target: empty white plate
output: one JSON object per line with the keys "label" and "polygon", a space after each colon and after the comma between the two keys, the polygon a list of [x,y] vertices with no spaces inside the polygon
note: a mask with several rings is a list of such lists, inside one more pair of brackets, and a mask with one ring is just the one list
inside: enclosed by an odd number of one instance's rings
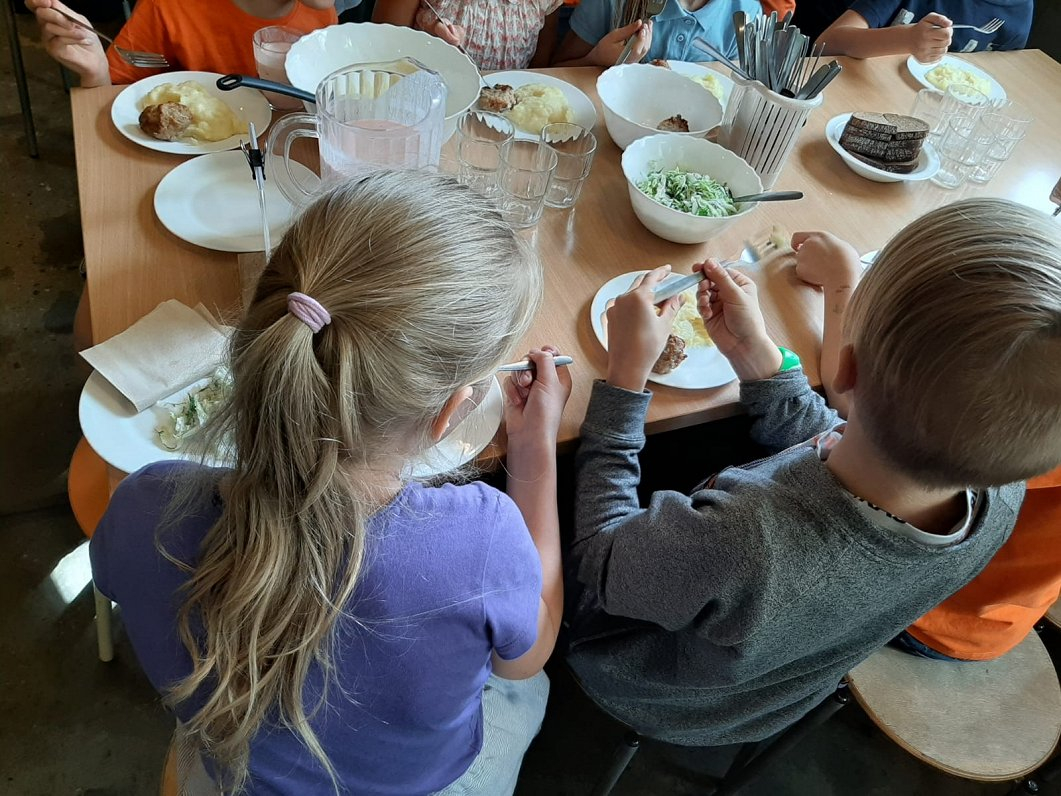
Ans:
{"label": "empty white plate", "polygon": [[260,91],[244,87],[229,91],[224,91],[216,87],[216,80],[223,75],[207,72],[183,71],[162,73],[145,78],[130,85],[115,98],[111,107],[111,118],[115,127],[123,136],[140,145],[157,151],[187,155],[197,155],[234,149],[247,137],[246,132],[217,142],[189,140],[163,141],[150,136],[139,127],[140,100],[162,83],[198,82],[210,94],[222,100],[243,122],[253,122],[260,141],[264,141],[263,135],[272,120],[272,111],[268,102]]}
{"label": "empty white plate", "polygon": [[[230,252],[252,252],[264,250],[258,190],[243,152],[236,150],[214,153],[189,160],[170,171],[160,182],[155,191],[154,206],[157,217],[168,230],[181,239],[206,248]],[[296,211],[266,172],[265,186],[266,203],[272,243],[275,247],[293,219]],[[303,165],[291,163],[293,174],[299,181],[316,179],[316,175]]]}

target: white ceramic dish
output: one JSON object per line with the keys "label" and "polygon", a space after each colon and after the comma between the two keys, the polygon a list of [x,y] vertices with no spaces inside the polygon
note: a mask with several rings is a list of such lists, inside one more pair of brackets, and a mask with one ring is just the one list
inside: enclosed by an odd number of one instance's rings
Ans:
{"label": "white ceramic dish", "polygon": [[937,172],[940,166],[939,158],[932,144],[927,139],[922,148],[916,169],[908,174],[899,174],[885,171],[872,166],[854,157],[840,145],[840,138],[851,113],[844,113],[830,119],[826,126],[826,136],[830,145],[852,171],[866,179],[883,183],[914,182],[929,179]]}
{"label": "white ceramic dish", "polygon": [[[668,386],[685,389],[707,389],[727,384],[735,379],[736,375],[726,358],[714,346],[686,348],[687,359],[670,373],[661,375],[653,372],[649,376],[650,381]],[[627,292],[632,286],[636,278],[647,272],[639,271],[620,275],[608,281],[597,292],[592,301],[590,311],[592,327],[599,342],[607,350],[607,336],[603,321],[603,317],[609,301]],[[673,274],[668,280],[680,278],[682,274]]]}
{"label": "white ceramic dish", "polygon": [[961,58],[948,54],[938,62],[930,64],[923,64],[917,61],[913,56],[909,56],[906,62],[907,69],[917,82],[931,90],[942,93],[940,89],[929,81],[926,76],[931,70],[941,65],[946,65],[969,72],[978,77],[988,80],[992,87],[987,97],[991,100],[1003,100],[1007,98],[1006,91],[994,77],[984,70]]}
{"label": "white ceramic dish", "polygon": [[[475,64],[463,53],[435,36],[407,27],[369,23],[348,23],[319,29],[303,37],[293,45],[287,56],[285,67],[291,84],[314,95],[321,81],[331,73],[348,66],[363,63],[387,62],[406,57],[413,58],[439,74],[447,87],[445,135],[447,139],[455,131],[457,118],[477,101],[480,88],[480,73]],[[307,112],[315,113],[314,106],[307,106]]]}
{"label": "white ceramic dish", "polygon": [[[492,85],[503,84],[518,88],[531,84],[540,84],[556,88],[563,93],[572,110],[572,123],[592,131],[597,121],[596,109],[590,98],[570,83],[545,74],[527,71],[509,71],[488,74],[487,81]],[[539,135],[522,130],[516,126],[516,139],[537,140]]]}
{"label": "white ceramic dish", "polygon": [[724,112],[735,85],[729,76],[707,66],[697,63],[670,60],[668,63],[671,70],[689,78],[697,78],[709,75],[718,81],[722,92],[722,96],[719,101]]}
{"label": "white ceramic dish", "polygon": [[[229,252],[251,252],[264,250],[258,190],[242,150],[216,153],[186,161],[169,172],[159,183],[154,193],[154,208],[157,217],[168,230],[181,239],[205,248]],[[295,209],[282,194],[275,180],[265,179],[266,206],[270,224],[271,241],[275,247],[295,216]],[[309,169],[297,163],[291,163],[292,171],[299,180],[307,183],[317,177]]]}
{"label": "white ceramic dish", "polygon": [[864,270],[874,263],[879,253],[879,250],[873,250],[864,254],[860,257],[860,261]]}
{"label": "white ceramic dish", "polygon": [[[79,402],[79,418],[83,434],[95,452],[109,464],[122,472],[131,473],[152,462],[182,460],[186,458],[180,451],[169,451],[160,444],[155,429],[169,418],[167,405],[178,403],[191,391],[205,385],[209,379],[202,379],[180,390],[152,407],[138,413],[118,391],[99,373],[93,372],[83,388]],[[500,385],[495,377],[485,398],[463,421],[456,429],[407,470],[406,475],[411,478],[424,479],[450,471],[471,461],[493,439],[502,418],[503,403]],[[225,462],[209,461],[212,466],[223,466]]]}
{"label": "white ceramic dish", "polygon": [[720,146],[704,139],[678,134],[658,134],[637,140],[626,149],[621,160],[623,172],[627,180],[631,203],[636,215],[645,227],[660,237],[673,242],[688,244],[705,242],[757,208],[757,203],[744,203],[737,214],[725,217],[699,217],[661,205],[642,192],[636,185],[651,171],[678,167],[690,172],[705,174],[726,185],[734,196],[754,194],[763,190],[760,178],[742,158]]}
{"label": "white ceramic dish", "polygon": [[638,139],[657,134],[660,122],[679,113],[689,122],[690,131],[673,134],[700,139],[723,120],[722,106],[714,95],[700,84],[672,70],[646,64],[631,64],[610,68],[599,76],[596,84],[609,134],[616,146],[624,150]]}
{"label": "white ceramic dish", "polygon": [[156,87],[165,83],[178,83],[191,80],[200,83],[208,92],[222,100],[245,122],[253,122],[260,140],[272,119],[272,112],[268,102],[260,91],[248,88],[241,88],[231,91],[223,91],[216,86],[216,80],[223,75],[207,72],[182,71],[164,73],[145,78],[128,86],[115,98],[111,106],[111,119],[117,130],[126,138],[142,146],[157,151],[185,155],[197,155],[234,149],[248,137],[246,133],[215,142],[183,141],[164,141],[151,137],[139,128],[140,100]]}

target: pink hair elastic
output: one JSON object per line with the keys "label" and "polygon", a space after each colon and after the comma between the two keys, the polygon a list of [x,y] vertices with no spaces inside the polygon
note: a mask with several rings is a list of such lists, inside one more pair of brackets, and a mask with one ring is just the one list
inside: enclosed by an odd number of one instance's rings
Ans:
{"label": "pink hair elastic", "polygon": [[331,317],[327,310],[315,299],[301,292],[291,292],[288,297],[288,311],[308,326],[315,334],[331,322]]}

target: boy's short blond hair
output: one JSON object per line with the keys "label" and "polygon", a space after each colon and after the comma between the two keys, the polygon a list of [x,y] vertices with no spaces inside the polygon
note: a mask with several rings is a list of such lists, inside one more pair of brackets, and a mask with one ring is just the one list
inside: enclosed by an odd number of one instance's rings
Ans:
{"label": "boy's short blond hair", "polygon": [[853,411],[881,452],[903,471],[928,485],[986,487],[1023,480],[1047,471],[1061,464],[1061,228],[1043,213],[1000,199],[971,199],[940,208],[911,223],[889,242],[854,294],[846,319],[846,336],[854,348],[857,372]]}

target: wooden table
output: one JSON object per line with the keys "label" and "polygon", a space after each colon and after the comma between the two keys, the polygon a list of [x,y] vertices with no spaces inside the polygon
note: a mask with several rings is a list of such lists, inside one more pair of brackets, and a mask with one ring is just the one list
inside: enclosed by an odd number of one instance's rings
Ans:
{"label": "wooden table", "polygon": [[[966,196],[987,195],[1009,198],[1046,211],[1054,209],[1047,197],[1061,173],[1061,147],[1056,144],[1061,124],[1061,66],[1039,51],[965,55],[995,76],[1013,99],[1031,109],[1037,120],[1011,160],[989,185],[946,191],[928,182],[886,185],[867,181],[850,172],[824,139],[825,123],[836,114],[854,110],[909,112],[919,85],[908,75],[902,57],[887,57],[865,61],[843,58],[844,72],[827,89],[823,106],[813,113],[775,189],[800,189],[808,195],[803,201],[761,206],[706,245],[670,244],[644,230],[632,212],[619,162],[620,151],[610,141],[598,109],[598,153],[589,182],[575,210],[565,212],[548,210],[531,236],[546,271],[546,302],[525,345],[555,344],[576,358],[574,391],[560,432],[561,445],[576,439],[593,380],[602,374],[607,360],[592,331],[587,311],[598,287],[616,274],[669,262],[682,271],[707,256],[735,257],[746,239],[760,239],[775,223],[788,230],[823,229],[842,235],[862,251],[880,248],[897,229],[928,210]],[[125,329],[165,299],[176,298],[192,306],[199,301],[222,312],[238,312],[239,284],[236,255],[202,249],[173,237],[153,215],[153,190],[162,177],[185,158],[150,151],[124,139],[109,119],[110,103],[122,87],[73,90],[72,103],[79,189],[94,340],[98,343]],[[778,265],[755,268],[768,325],[776,340],[801,354],[811,382],[817,384],[822,308],[820,293],[796,281],[790,269]],[[711,390],[685,391],[655,385],[648,430],[654,432],[712,420],[739,412],[736,384]],[[547,71],[577,86],[596,102],[596,68],[567,68]]]}

